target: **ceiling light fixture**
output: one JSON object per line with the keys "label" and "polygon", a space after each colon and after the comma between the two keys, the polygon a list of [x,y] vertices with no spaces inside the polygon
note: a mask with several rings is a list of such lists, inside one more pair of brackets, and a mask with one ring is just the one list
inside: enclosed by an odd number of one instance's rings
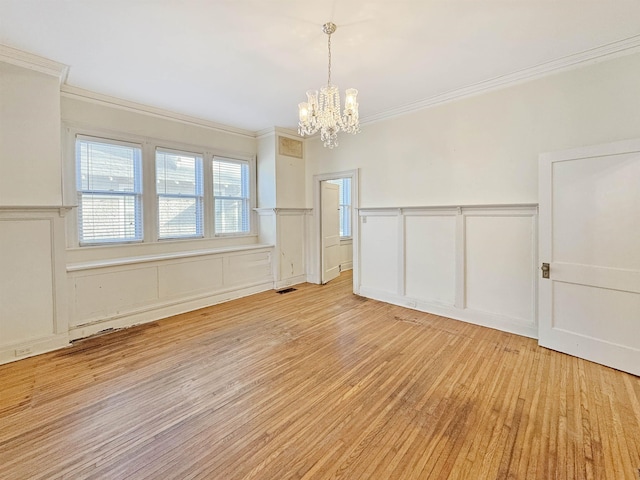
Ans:
{"label": "ceiling light fixture", "polygon": [[323,24],[323,32],[328,35],[328,81],[326,86],[321,88],[320,92],[313,90],[307,91],[307,102],[303,102],[298,105],[299,113],[298,133],[302,136],[311,135],[320,130],[320,135],[325,147],[333,148],[338,146],[337,133],[341,131],[352,134],[360,133],[357,97],[358,91],[354,89],[346,89],[344,112],[341,114],[339,87],[331,84],[331,35],[336,31],[337,27],[333,22]]}

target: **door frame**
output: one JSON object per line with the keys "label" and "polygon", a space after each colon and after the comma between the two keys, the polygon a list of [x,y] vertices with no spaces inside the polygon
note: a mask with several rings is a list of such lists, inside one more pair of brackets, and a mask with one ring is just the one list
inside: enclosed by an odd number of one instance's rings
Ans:
{"label": "door frame", "polygon": [[312,261],[315,266],[312,282],[317,284],[321,284],[322,254],[321,229],[321,182],[341,178],[351,178],[352,233],[353,263],[353,293],[359,293],[359,221],[358,217],[359,201],[359,186],[358,182],[359,174],[359,168],[351,170],[321,174],[317,174],[313,176],[313,223],[315,231],[311,237],[313,240],[313,245],[311,249],[312,255]]}

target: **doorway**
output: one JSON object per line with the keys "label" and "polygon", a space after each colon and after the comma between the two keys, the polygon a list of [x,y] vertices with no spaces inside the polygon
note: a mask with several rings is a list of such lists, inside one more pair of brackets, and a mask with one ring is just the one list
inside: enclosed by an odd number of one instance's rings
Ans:
{"label": "doorway", "polygon": [[[345,199],[344,187],[342,187],[342,203],[338,199],[338,206],[342,210],[340,230],[343,235],[340,239],[340,245],[344,249],[344,243],[350,243],[349,248],[352,253],[353,281],[353,292],[358,294],[359,278],[358,245],[359,231],[358,212],[358,169],[354,170],[315,175],[313,179],[314,201],[314,227],[315,232],[311,237],[312,241],[310,262],[314,267],[312,276],[314,283],[326,283],[323,274],[327,267],[332,268],[331,263],[335,263],[335,258],[329,259],[329,263],[325,265],[325,253],[330,256],[336,254],[328,251],[325,247],[330,245],[334,241],[323,238],[322,222],[323,218],[323,184],[340,183],[336,180],[343,179],[349,188],[348,199]],[[350,227],[349,236],[344,236],[346,223]],[[336,205],[329,207],[335,210]],[[327,237],[332,235],[324,235]],[[325,228],[324,233],[327,233]]]}

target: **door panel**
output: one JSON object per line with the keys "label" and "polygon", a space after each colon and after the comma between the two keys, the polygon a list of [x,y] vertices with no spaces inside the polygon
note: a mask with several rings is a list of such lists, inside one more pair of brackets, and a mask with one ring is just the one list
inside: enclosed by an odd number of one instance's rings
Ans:
{"label": "door panel", "polygon": [[552,192],[554,202],[552,212],[554,261],[585,265],[595,265],[613,268],[640,269],[640,220],[637,216],[640,203],[640,163],[637,153],[608,155],[552,162],[553,187]]}
{"label": "door panel", "polygon": [[554,328],[570,333],[587,336],[596,339],[630,348],[637,346],[637,339],[640,335],[640,322],[627,321],[630,313],[640,311],[640,295],[622,291],[556,281],[553,284],[553,302]]}
{"label": "door panel", "polygon": [[539,339],[540,345],[640,375],[640,141],[629,141],[541,155],[539,167],[540,219],[540,262],[550,263],[550,279],[539,278]]}
{"label": "door panel", "polygon": [[321,226],[322,248],[322,283],[324,284],[338,276],[340,272],[340,242],[339,219],[339,186],[323,181],[321,184]]}

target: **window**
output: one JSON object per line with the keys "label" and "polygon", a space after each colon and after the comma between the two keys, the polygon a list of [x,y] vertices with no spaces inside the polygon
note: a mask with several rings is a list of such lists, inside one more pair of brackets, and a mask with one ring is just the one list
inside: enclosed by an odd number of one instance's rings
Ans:
{"label": "window", "polygon": [[351,178],[347,177],[333,180],[328,180],[329,183],[337,184],[339,186],[340,230],[340,237],[351,237]]}
{"label": "window", "polygon": [[101,139],[85,137],[76,137],[76,182],[78,198],[78,228],[80,244],[91,244],[142,241],[142,187],[141,146]]}
{"label": "window", "polygon": [[225,159],[214,157],[213,162],[213,185],[215,229],[216,235],[243,233],[248,233],[250,229],[249,218],[250,206],[249,163],[245,161]]}
{"label": "window", "polygon": [[68,160],[75,166],[66,171],[65,188],[67,179],[74,185],[78,206],[77,220],[70,218],[69,228],[77,227],[78,245],[83,246],[111,245],[142,242],[149,243],[182,240],[204,241],[203,246],[217,244],[204,240],[222,236],[251,236],[253,196],[255,192],[255,160],[246,157],[236,158],[218,156],[202,147],[177,144],[167,141],[132,136],[126,132],[122,132],[122,140],[108,138],[112,133],[96,131],[85,132],[69,129],[70,151],[76,154]]}
{"label": "window", "polygon": [[193,154],[156,149],[156,183],[158,214],[158,239],[203,237],[203,190],[202,157]]}

